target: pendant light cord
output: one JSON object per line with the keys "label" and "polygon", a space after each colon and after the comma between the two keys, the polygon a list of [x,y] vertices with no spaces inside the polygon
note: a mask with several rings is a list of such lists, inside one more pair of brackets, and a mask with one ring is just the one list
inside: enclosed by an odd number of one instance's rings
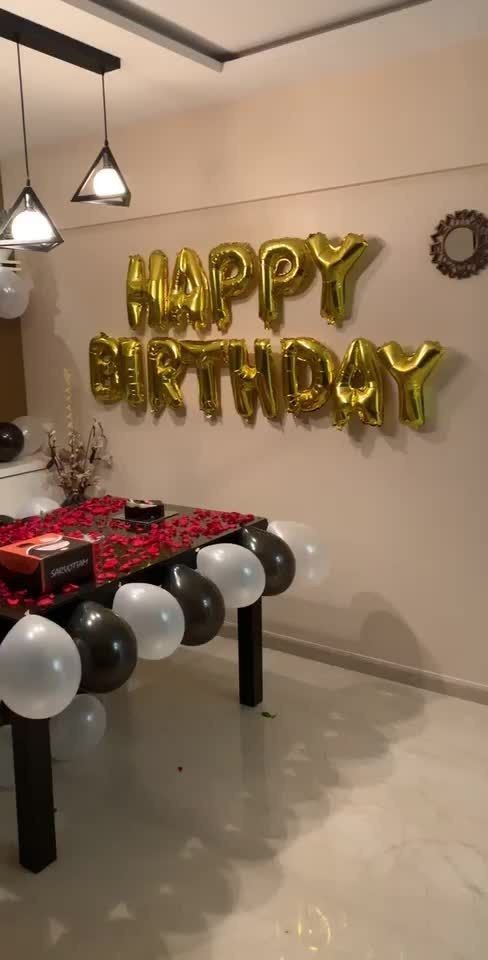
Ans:
{"label": "pendant light cord", "polygon": [[107,116],[106,106],[105,83],[105,75],[102,71],[102,88],[103,108],[104,126],[105,142],[105,146],[108,146]]}
{"label": "pendant light cord", "polygon": [[17,53],[18,69],[20,92],[22,121],[24,148],[25,164],[27,185],[30,186],[30,176],[28,155],[27,140],[24,99],[21,60],[20,53],[20,45],[18,40],[16,44],[17,48]]}

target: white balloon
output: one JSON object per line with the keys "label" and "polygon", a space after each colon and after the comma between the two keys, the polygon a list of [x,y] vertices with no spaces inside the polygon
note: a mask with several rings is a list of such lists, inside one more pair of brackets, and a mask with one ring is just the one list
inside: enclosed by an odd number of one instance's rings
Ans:
{"label": "white balloon", "polygon": [[197,554],[197,567],[200,573],[213,581],[222,593],[226,608],[239,608],[251,605],[261,597],[265,588],[265,571],[259,559],[247,549],[237,544],[223,543],[206,546],[199,550]]}
{"label": "white balloon", "polygon": [[15,783],[15,778],[13,758],[12,736],[10,724],[0,727],[0,789],[10,789],[14,787]]}
{"label": "white balloon", "polygon": [[13,421],[19,428],[22,432],[24,437],[24,446],[22,451],[22,455],[30,455],[35,453],[40,450],[44,439],[44,432],[40,422],[35,418],[28,416],[22,416]]}
{"label": "white balloon", "polygon": [[21,519],[33,516],[38,516],[49,513],[59,508],[60,504],[50,498],[44,497],[33,497],[19,508],[16,513],[16,518]]}
{"label": "white balloon", "polygon": [[68,633],[57,624],[40,615],[25,615],[9,630],[0,646],[0,697],[10,709],[21,716],[33,719],[42,719],[52,717],[64,710],[76,695],[81,679],[81,661],[76,645]]}
{"label": "white balloon", "polygon": [[22,316],[27,308],[30,294],[29,285],[23,275],[7,267],[0,266],[0,318],[7,319],[14,319]]}
{"label": "white balloon", "polygon": [[128,622],[136,635],[139,657],[148,660],[158,660],[171,656],[181,643],[185,629],[185,622],[183,612],[177,600],[167,591],[155,585],[143,583],[130,583],[120,586],[115,595],[113,605],[114,612]]}
{"label": "white balloon", "polygon": [[56,760],[63,761],[88,753],[98,745],[103,738],[106,728],[106,714],[105,707],[97,698],[90,694],[78,694],[65,710],[54,718],[50,724],[51,746],[52,755]]}
{"label": "white balloon", "polygon": [[281,538],[288,544],[295,556],[296,566],[295,578],[291,590],[295,586],[312,586],[321,584],[329,573],[329,560],[327,548],[323,541],[318,537],[314,529],[304,524],[292,521],[272,521],[268,526],[267,530]]}

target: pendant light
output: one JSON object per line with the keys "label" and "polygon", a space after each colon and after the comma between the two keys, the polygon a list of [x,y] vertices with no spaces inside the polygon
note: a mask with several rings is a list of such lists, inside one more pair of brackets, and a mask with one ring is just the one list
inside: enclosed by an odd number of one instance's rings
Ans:
{"label": "pendant light", "polygon": [[107,127],[107,119],[105,89],[105,76],[102,71],[102,96],[105,140],[104,145],[72,198],[72,202],[82,202],[122,206],[130,206],[131,193],[112,152],[109,145]]}
{"label": "pendant light", "polygon": [[63,242],[63,239],[31,186],[30,178],[22,73],[19,41],[16,42],[23,134],[26,180],[26,185],[17,198],[0,227],[0,248],[19,249],[48,252]]}

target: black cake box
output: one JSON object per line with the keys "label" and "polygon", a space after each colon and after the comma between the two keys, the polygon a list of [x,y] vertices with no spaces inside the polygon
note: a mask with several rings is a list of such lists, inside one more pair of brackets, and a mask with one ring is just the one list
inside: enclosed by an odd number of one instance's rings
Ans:
{"label": "black cake box", "polygon": [[56,533],[47,533],[0,547],[0,575],[7,582],[17,588],[26,588],[31,596],[58,591],[65,583],[78,583],[94,581],[95,575],[93,544],[86,540]]}

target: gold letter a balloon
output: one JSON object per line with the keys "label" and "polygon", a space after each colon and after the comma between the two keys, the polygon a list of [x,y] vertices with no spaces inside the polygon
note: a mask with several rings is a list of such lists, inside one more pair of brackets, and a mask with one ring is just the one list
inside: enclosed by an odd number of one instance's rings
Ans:
{"label": "gold letter a balloon", "polygon": [[182,248],[177,255],[173,272],[169,304],[170,319],[177,329],[184,329],[189,322],[196,331],[203,332],[210,326],[210,295],[208,279],[198,255],[195,251],[189,248]]}
{"label": "gold letter a balloon", "polygon": [[378,359],[375,345],[366,339],[360,338],[353,341],[348,348],[341,364],[334,387],[336,396],[336,412],[335,425],[341,429],[354,414],[365,424],[380,426],[383,422],[383,390],[382,371]]}

